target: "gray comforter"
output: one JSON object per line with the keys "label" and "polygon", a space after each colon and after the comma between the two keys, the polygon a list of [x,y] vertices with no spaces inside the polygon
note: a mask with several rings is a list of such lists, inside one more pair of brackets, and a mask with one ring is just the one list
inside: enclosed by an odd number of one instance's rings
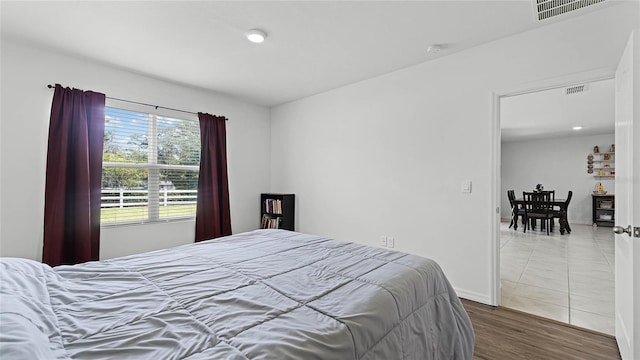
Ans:
{"label": "gray comforter", "polygon": [[439,266],[431,260],[398,252],[283,230],[259,230],[204,242],[110,260],[52,268],[28,259],[1,258],[0,313],[0,356],[4,359],[212,359],[385,359],[472,359],[474,335],[469,318]]}

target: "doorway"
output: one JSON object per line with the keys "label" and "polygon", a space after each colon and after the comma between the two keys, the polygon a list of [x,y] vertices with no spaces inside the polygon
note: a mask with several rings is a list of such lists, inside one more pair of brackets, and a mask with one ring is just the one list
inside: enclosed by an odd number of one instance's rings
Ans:
{"label": "doorway", "polygon": [[[595,145],[608,148],[614,143],[614,88],[612,74],[586,74],[582,79],[563,80],[503,93],[495,96],[498,138],[497,201],[501,210],[497,220],[496,235],[497,270],[499,282],[497,298],[500,305],[597,331],[613,335],[615,330],[614,311],[614,238],[611,228],[593,227],[591,219],[591,193],[596,183],[601,182],[610,194],[614,192],[613,179],[597,178],[587,172],[587,157]],[[546,190],[556,190],[556,198],[566,198],[569,190],[573,191],[568,217],[572,230],[570,234],[559,234],[557,219],[555,231],[548,236],[539,229],[523,231],[523,226],[520,222],[516,231],[510,226],[510,206],[505,191],[512,189],[522,198],[522,191],[532,191],[537,184],[542,184]],[[583,126],[575,131],[573,126]]]}

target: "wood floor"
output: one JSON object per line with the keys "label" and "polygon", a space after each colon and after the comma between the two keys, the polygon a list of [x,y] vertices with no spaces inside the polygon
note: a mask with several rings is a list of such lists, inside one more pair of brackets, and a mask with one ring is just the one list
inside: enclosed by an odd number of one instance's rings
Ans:
{"label": "wood floor", "polygon": [[615,339],[611,336],[580,328],[515,310],[501,307],[494,307],[466,300],[461,300],[471,319],[475,333],[475,344],[474,359],[478,360],[483,359],[497,360],[504,359],[545,359],[580,360],[595,359],[599,360],[610,359],[621,359]]}

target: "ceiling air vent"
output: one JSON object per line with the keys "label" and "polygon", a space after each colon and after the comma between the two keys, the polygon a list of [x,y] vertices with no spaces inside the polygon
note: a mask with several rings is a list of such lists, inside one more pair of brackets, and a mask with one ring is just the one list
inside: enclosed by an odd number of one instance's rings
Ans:
{"label": "ceiling air vent", "polygon": [[585,91],[585,85],[579,85],[577,86],[567,87],[566,90],[565,94],[568,95],[570,95],[583,92]]}
{"label": "ceiling air vent", "polygon": [[536,14],[535,15],[537,20],[540,21],[564,14],[599,3],[606,1],[604,0],[532,0],[534,5]]}

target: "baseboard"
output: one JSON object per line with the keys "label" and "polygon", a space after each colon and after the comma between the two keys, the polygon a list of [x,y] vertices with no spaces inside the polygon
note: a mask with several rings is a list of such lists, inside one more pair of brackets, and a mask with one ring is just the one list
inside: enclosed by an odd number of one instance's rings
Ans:
{"label": "baseboard", "polygon": [[[581,221],[577,220],[573,220],[569,219],[569,224],[584,225],[592,225],[592,223],[590,221],[586,222],[583,220]],[[500,219],[502,223],[510,222],[512,220],[509,218],[502,218]],[[521,224],[519,221],[519,226],[520,228]]]}
{"label": "baseboard", "polygon": [[488,305],[492,305],[490,297],[486,294],[478,293],[473,291],[463,290],[465,289],[454,288],[458,296],[458,297],[476,302]]}
{"label": "baseboard", "polygon": [[590,222],[578,221],[577,220],[575,221],[569,220],[569,224],[572,225],[570,224],[583,225],[591,225],[593,224],[589,221]]}

